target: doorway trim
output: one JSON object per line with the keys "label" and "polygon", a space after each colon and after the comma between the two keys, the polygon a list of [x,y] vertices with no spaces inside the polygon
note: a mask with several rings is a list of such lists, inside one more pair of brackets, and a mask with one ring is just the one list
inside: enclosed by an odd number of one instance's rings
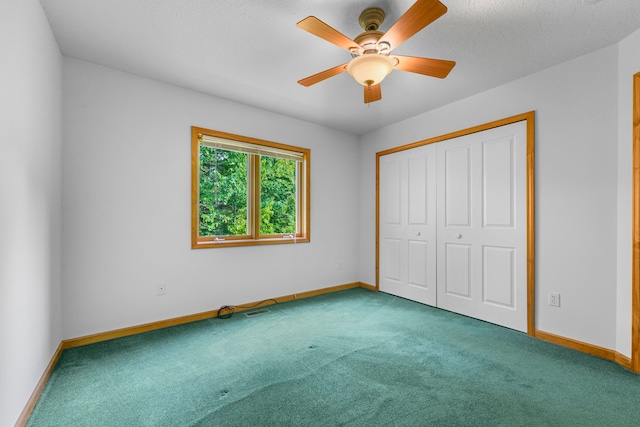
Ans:
{"label": "doorway trim", "polygon": [[378,152],[376,157],[376,257],[375,278],[376,282],[375,289],[379,291],[380,251],[380,157],[395,153],[479,132],[522,121],[526,121],[526,144],[527,170],[526,174],[527,228],[527,335],[536,336],[535,322],[535,196],[534,164],[535,118],[535,111],[525,113],[461,130]]}
{"label": "doorway trim", "polygon": [[640,373],[640,72],[634,75],[633,82],[633,115],[632,146],[632,160],[633,158],[632,173],[632,313],[631,368],[635,373]]}

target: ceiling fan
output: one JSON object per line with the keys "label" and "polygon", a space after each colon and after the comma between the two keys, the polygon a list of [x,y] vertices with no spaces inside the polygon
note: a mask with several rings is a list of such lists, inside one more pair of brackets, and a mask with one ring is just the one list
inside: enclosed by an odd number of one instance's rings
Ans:
{"label": "ceiling fan", "polygon": [[364,86],[364,103],[370,103],[382,99],[380,82],[394,69],[440,78],[446,77],[455,65],[454,61],[398,55],[390,55],[391,51],[412,36],[447,12],[447,7],[437,0],[418,0],[398,19],[385,34],[377,30],[386,16],[381,8],[369,8],[363,11],[359,18],[359,24],[365,31],[352,40],[314,16],[310,16],[297,23],[298,27],[331,43],[350,52],[352,59],[348,62],[297,81],[302,85],[307,87],[347,71],[357,82]]}

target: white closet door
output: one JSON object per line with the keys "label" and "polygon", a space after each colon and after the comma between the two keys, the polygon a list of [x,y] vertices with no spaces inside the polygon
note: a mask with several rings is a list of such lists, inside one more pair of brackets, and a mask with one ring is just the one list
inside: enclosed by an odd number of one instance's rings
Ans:
{"label": "white closet door", "polygon": [[379,206],[380,211],[379,260],[379,283],[381,291],[431,305],[436,305],[436,205],[436,150],[435,146],[425,146],[380,157]]}
{"label": "white closet door", "polygon": [[438,221],[437,234],[437,307],[522,331],[527,331],[526,216],[526,123],[524,121],[438,143],[437,200]]}

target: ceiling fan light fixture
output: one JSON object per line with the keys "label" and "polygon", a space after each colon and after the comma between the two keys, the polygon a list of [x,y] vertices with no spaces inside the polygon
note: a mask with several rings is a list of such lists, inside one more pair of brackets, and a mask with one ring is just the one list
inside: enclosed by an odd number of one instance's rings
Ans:
{"label": "ceiling fan light fixture", "polygon": [[[415,0],[414,4],[384,33],[378,31],[385,17],[384,11],[378,8],[369,8],[362,12],[358,22],[364,31],[353,40],[314,16],[309,16],[296,24],[300,28],[349,52],[352,57],[350,61],[297,81],[307,87],[347,71],[364,89],[364,104],[381,100],[381,81],[396,68],[400,71],[415,73],[444,79],[455,65],[455,61],[450,61],[428,58],[390,55],[392,50],[447,12],[447,7],[438,0]],[[600,0],[582,0],[586,1],[602,1]]]}
{"label": "ceiling fan light fixture", "polygon": [[395,62],[392,57],[378,54],[368,54],[355,57],[347,64],[347,71],[360,85],[367,86],[376,85],[380,83],[393,69]]}

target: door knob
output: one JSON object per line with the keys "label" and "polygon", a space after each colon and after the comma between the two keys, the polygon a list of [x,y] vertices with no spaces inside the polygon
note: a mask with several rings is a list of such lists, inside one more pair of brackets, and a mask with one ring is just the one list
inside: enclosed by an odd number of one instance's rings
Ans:
{"label": "door knob", "polygon": [[456,239],[460,239],[462,238],[462,234],[457,234],[455,235]]}

